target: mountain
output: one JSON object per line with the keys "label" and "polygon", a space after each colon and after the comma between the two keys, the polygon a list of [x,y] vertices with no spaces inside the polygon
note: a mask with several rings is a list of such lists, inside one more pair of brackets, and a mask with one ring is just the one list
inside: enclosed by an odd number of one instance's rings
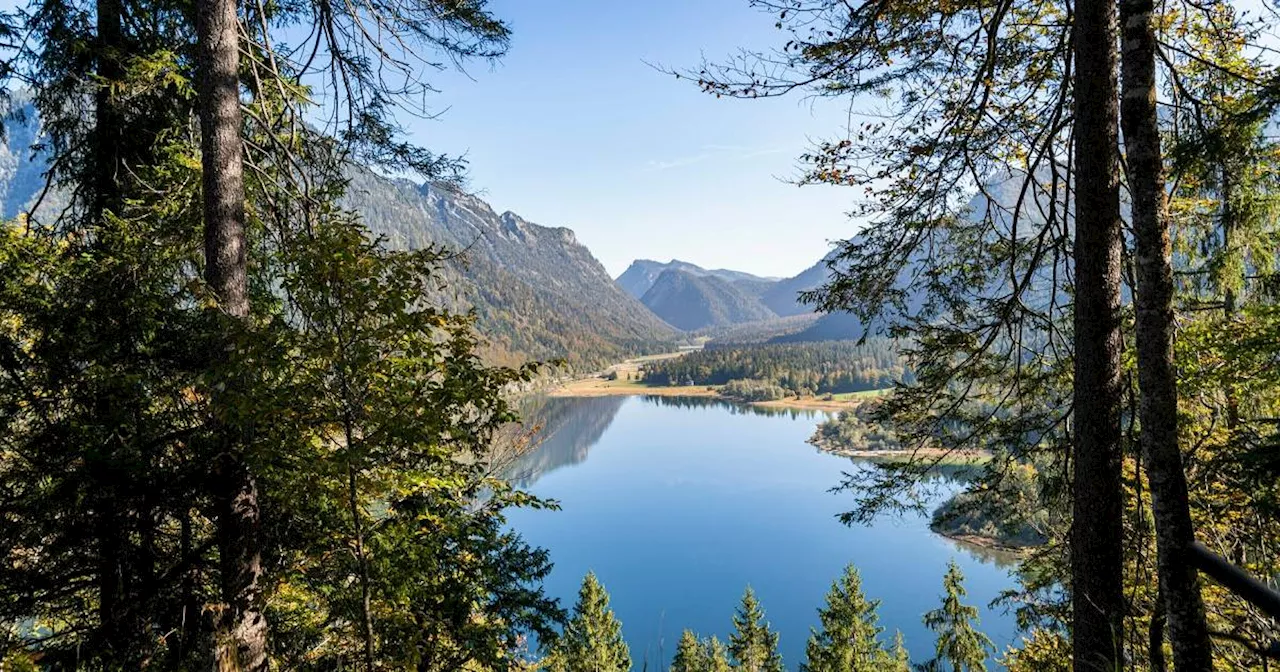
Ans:
{"label": "mountain", "polygon": [[[986,236],[991,245],[1003,245],[1014,236],[1025,243],[1035,240],[1048,212],[1070,212],[1064,197],[1051,197],[1046,190],[1024,190],[1025,173],[1009,171],[987,175],[981,190],[976,191],[967,204],[968,217],[975,222],[983,222],[985,217],[990,217]],[[930,257],[947,246],[954,248],[966,244],[947,241],[945,233],[936,237],[931,245],[917,248],[900,271],[895,281],[895,287],[904,291],[903,306],[890,310],[889,322],[905,315],[919,315],[925,307],[927,298],[919,276],[933,268]],[[772,338],[770,342],[796,342],[852,339],[883,332],[887,321],[882,318],[869,326],[853,314],[840,312],[824,314],[804,329]],[[1020,299],[1022,304],[1043,311],[1056,302],[1060,309],[1065,309],[1068,295],[1055,290],[1067,270],[1068,260],[1042,263],[1030,277]],[[783,316],[785,305],[778,294],[799,289],[810,289],[827,280],[827,258],[794,278],[779,283],[761,298],[776,312]],[[971,286],[966,289],[970,301],[986,301],[1005,295],[1009,290],[1005,277],[986,277],[986,286]],[[1048,171],[1040,177],[1042,185],[1050,182]],[[1069,215],[1066,224],[1070,228],[1073,224]],[[1127,204],[1122,202],[1122,212],[1127,212]],[[1014,211],[1019,212],[1015,229]]]}
{"label": "mountain", "polygon": [[[388,179],[356,166],[349,171],[350,187],[343,204],[360,213],[367,227],[397,249],[417,249],[433,243],[463,252],[462,258],[445,262],[440,272],[445,288],[429,299],[458,310],[475,310],[479,332],[489,341],[485,356],[494,361],[512,364],[530,359],[563,359],[576,369],[591,369],[639,353],[669,349],[677,334],[633,297],[620,289],[592,253],[577,241],[572,230],[536,225],[511,212],[497,213],[480,198],[438,185]],[[31,142],[37,137],[38,124],[32,112],[19,119],[6,119],[5,143],[0,154],[0,206],[8,218],[29,205],[43,187],[44,162],[29,160]]]}
{"label": "mountain", "polygon": [[396,247],[416,249],[433,243],[464,251],[465,260],[447,263],[446,274],[451,293],[447,298],[458,308],[476,309],[482,333],[507,350],[540,359],[564,358],[577,369],[590,368],[637,353],[663,349],[675,336],[675,332],[640,303],[620,289],[587,248],[579,243],[571,230],[536,225],[509,211],[499,214],[479,198],[436,184],[419,185],[405,180],[389,180],[365,170],[355,170],[344,204],[361,214],[367,226]]}
{"label": "mountain", "polygon": [[713,275],[701,275],[671,268],[662,272],[641,299],[642,303],[669,324],[687,331],[777,318],[759,299],[735,283]]}
{"label": "mountain", "polygon": [[691,263],[673,259],[667,263],[644,259],[636,260],[615,280],[625,291],[638,299],[643,297],[654,284],[662,273],[669,270],[678,270],[697,276],[706,276],[741,284],[744,290],[757,293],[764,290],[777,279],[765,278],[747,273],[725,269],[706,269]]}
{"label": "mountain", "polygon": [[826,257],[812,266],[793,277],[777,281],[761,294],[761,300],[776,314],[783,317],[813,313],[812,307],[799,301],[799,292],[813,290],[828,280],[829,271]]}

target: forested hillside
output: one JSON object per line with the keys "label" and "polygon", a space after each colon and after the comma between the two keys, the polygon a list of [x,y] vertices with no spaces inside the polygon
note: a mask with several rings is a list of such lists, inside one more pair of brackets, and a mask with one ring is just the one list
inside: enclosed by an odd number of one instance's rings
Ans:
{"label": "forested hillside", "polygon": [[765,320],[776,317],[758,298],[742,288],[738,282],[729,281],[713,275],[699,275],[675,269],[664,271],[642,297],[641,302],[666,322],[680,329],[687,331]]}
{"label": "forested hillside", "polygon": [[386,179],[364,170],[354,170],[344,202],[357,213],[375,234],[385,236],[392,247],[418,249],[435,243],[460,252],[461,258],[445,263],[447,283],[440,297],[450,306],[477,311],[481,332],[509,354],[540,359],[563,358],[580,370],[594,368],[634,355],[669,349],[675,332],[636,300],[619,289],[599,263],[569,229],[546,227],[531,223],[510,212],[498,214],[484,201],[446,186]]}
{"label": "forested hillside", "polygon": [[678,358],[654,361],[646,364],[644,381],[659,385],[722,385],[736,380],[757,382],[777,386],[792,394],[820,394],[853,392],[888,388],[896,382],[910,377],[897,345],[890,339],[870,339],[864,344],[848,341],[817,343],[750,345],[703,349]]}

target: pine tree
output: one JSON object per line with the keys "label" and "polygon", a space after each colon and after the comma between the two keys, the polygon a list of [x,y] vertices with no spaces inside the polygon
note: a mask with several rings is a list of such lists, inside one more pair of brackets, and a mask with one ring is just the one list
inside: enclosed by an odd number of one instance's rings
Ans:
{"label": "pine tree", "polygon": [[548,657],[549,668],[555,672],[628,672],[631,668],[631,659],[628,647],[623,639],[621,625],[609,608],[609,596],[592,571],[583,580],[571,620],[567,624],[563,633],[552,645]]}
{"label": "pine tree", "polygon": [[779,635],[770,629],[769,625],[765,620],[765,614],[752,589],[748,587],[743,596],[739,607],[733,618],[734,631],[729,640],[729,651],[735,664],[735,668],[747,672],[780,672],[784,669],[781,658],[777,650]]}
{"label": "pine tree", "polygon": [[945,593],[941,607],[924,614],[923,623],[937,634],[936,657],[925,664],[925,669],[940,672],[948,667],[955,672],[985,672],[985,659],[995,649],[992,641],[977,629],[978,620],[978,608],[960,602],[968,594],[963,585],[963,575],[955,562],[951,561],[943,581]]}
{"label": "pine tree", "polygon": [[826,606],[818,611],[822,629],[811,632],[806,651],[807,660],[801,667],[802,672],[875,672],[885,668],[890,659],[879,638],[883,628],[878,625],[877,611],[880,600],[868,600],[863,593],[859,574],[853,565],[848,565],[841,578],[833,584],[826,597]]}

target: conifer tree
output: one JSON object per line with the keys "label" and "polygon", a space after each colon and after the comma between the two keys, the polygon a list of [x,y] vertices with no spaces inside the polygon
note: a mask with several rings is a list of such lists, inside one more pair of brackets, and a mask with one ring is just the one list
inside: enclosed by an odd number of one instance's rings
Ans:
{"label": "conifer tree", "polygon": [[895,631],[893,646],[890,653],[890,658],[893,664],[888,668],[896,672],[911,672],[911,666],[909,653],[905,645],[901,631]]}
{"label": "conifer tree", "polygon": [[623,639],[621,625],[609,608],[609,596],[592,571],[584,577],[572,616],[563,633],[552,645],[548,657],[549,669],[555,672],[628,672],[631,668],[631,659],[628,646]]}
{"label": "conifer tree", "polygon": [[670,668],[670,672],[705,672],[709,669],[710,661],[708,648],[704,642],[700,641],[692,631],[685,629],[682,634],[678,644],[677,649]]}
{"label": "conifer tree", "polygon": [[707,672],[729,672],[732,668],[729,659],[729,653],[725,645],[717,637],[713,636],[703,642],[706,650],[708,663]]}
{"label": "conifer tree", "polygon": [[884,629],[878,625],[879,600],[868,600],[863,593],[859,574],[853,565],[848,565],[839,580],[834,583],[826,597],[826,606],[818,611],[822,629],[812,631],[806,649],[807,660],[801,667],[802,672],[871,672],[884,669],[891,660],[879,638]]}
{"label": "conifer tree", "polygon": [[925,614],[923,620],[925,625],[937,634],[936,656],[923,667],[927,670],[939,672],[949,669],[955,672],[985,672],[985,661],[994,648],[992,641],[978,629],[978,609],[961,601],[968,594],[963,585],[963,575],[955,562],[951,561],[943,581],[945,591],[941,607]]}
{"label": "conifer tree", "polygon": [[729,640],[729,651],[735,664],[735,668],[747,672],[780,672],[784,669],[780,655],[777,650],[779,635],[770,629],[763,610],[752,589],[748,587],[743,595],[740,605],[733,618],[734,631]]}

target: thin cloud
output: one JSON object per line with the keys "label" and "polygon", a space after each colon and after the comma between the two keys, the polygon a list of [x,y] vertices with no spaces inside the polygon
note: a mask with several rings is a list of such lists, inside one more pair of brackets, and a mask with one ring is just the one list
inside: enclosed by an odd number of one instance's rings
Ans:
{"label": "thin cloud", "polygon": [[678,168],[711,160],[734,161],[741,161],[764,156],[786,153],[793,150],[780,147],[749,147],[730,145],[717,145],[711,144],[700,147],[701,151],[697,154],[665,160],[649,160],[645,166],[645,171],[661,171]]}

